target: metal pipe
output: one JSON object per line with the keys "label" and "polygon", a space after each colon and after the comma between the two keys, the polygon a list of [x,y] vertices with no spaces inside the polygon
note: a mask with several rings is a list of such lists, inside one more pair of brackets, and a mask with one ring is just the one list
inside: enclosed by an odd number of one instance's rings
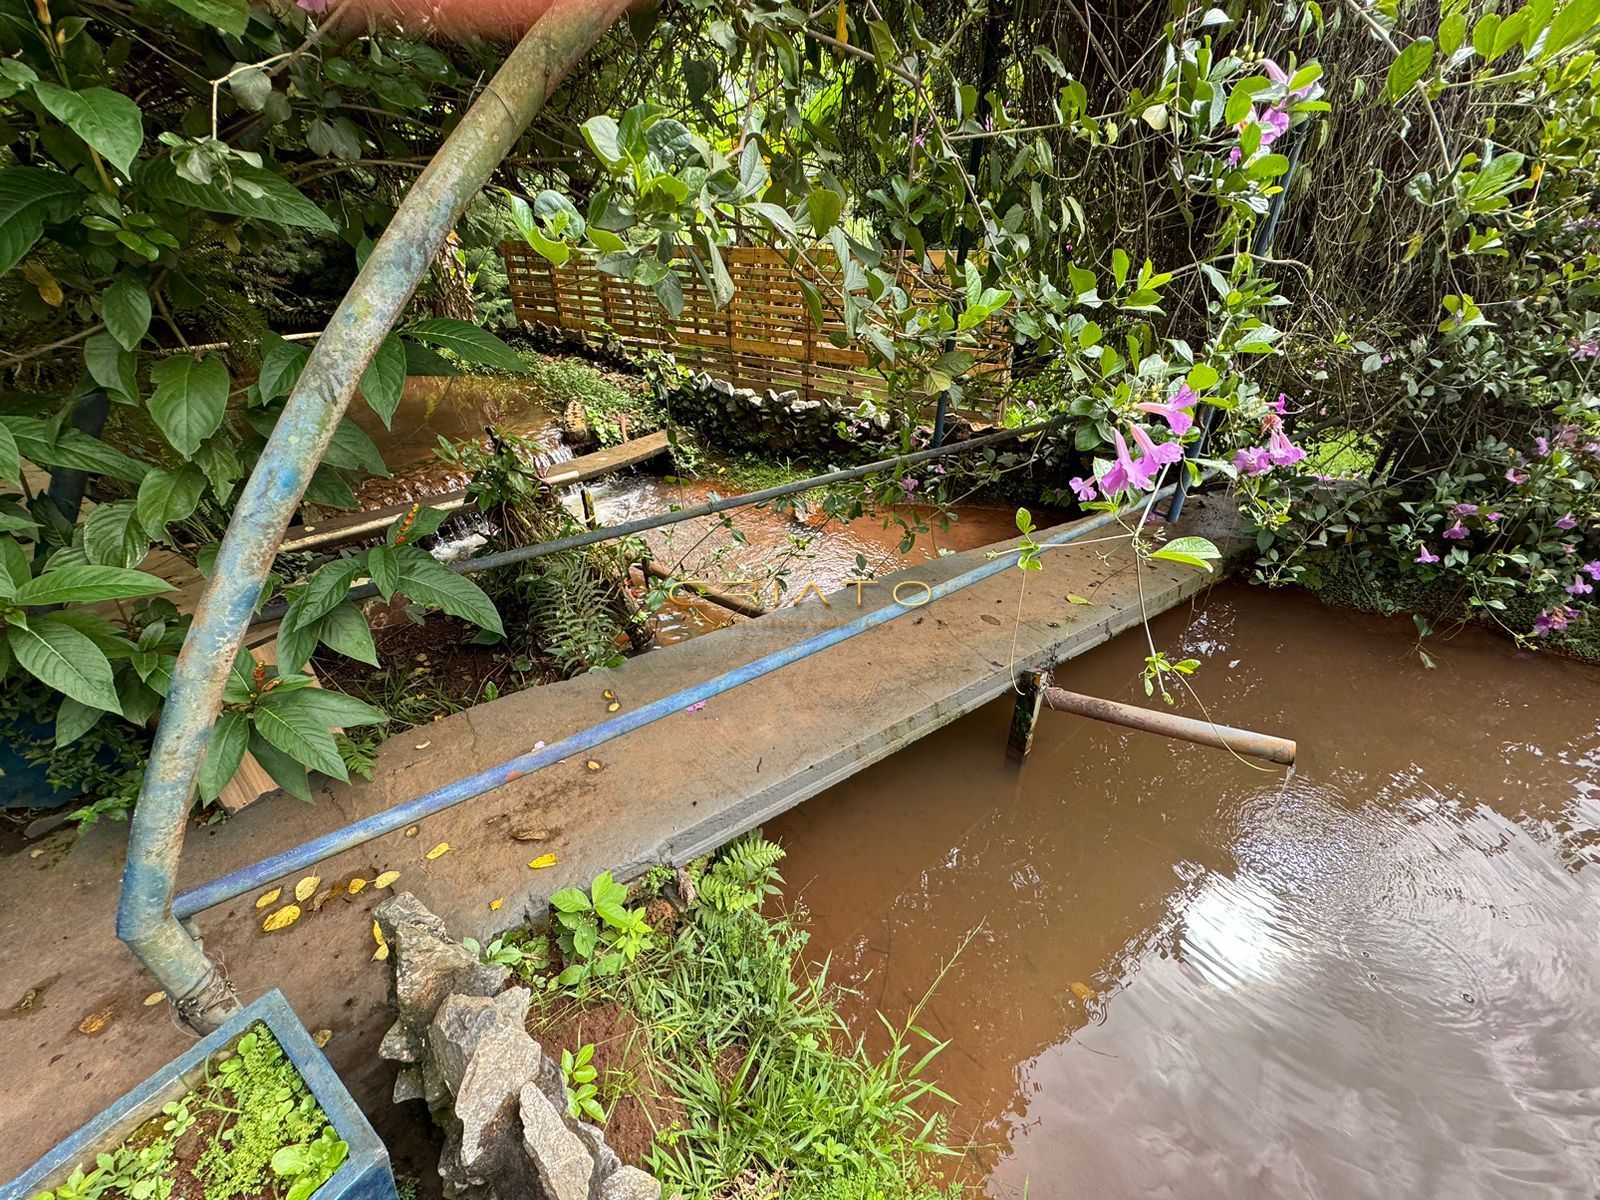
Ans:
{"label": "metal pipe", "polygon": [[[529,752],[229,874],[179,896],[172,907],[179,918],[185,919],[347,850],[389,834],[560,761],[579,756],[604,743],[808,657],[1012,567],[1012,550],[929,589],[921,603],[910,605],[894,602],[712,678],[608,720],[553,744]],[[1064,545],[1096,532],[1117,521],[1120,514],[1105,511],[1040,542],[1044,546]],[[1152,506],[1171,492],[1170,486],[1145,501]]]}
{"label": "metal pipe", "polygon": [[572,64],[588,50],[626,7],[626,0],[559,0],[533,24],[409,190],[312,352],[239,501],[179,656],[133,820],[117,920],[117,934],[151,970],[190,1025],[209,1030],[238,1007],[238,1000],[202,949],[173,914],[171,904],[187,815],[232,664],[290,520],[368,364],[401,315],[465,206],[479,191]]}
{"label": "metal pipe", "polygon": [[[995,431],[957,443],[930,448],[749,493],[724,498],[548,541],[445,564],[456,573],[469,574],[524,562],[537,557],[627,537],[658,528],[741,507],[765,503],[783,497],[952,454],[1046,430],[1064,419],[1056,418],[1015,429]],[[288,609],[284,604],[264,607],[253,624],[280,619]],[[350,590],[351,599],[365,599],[378,595],[375,585],[367,584]]]}
{"label": "metal pipe", "polygon": [[1287,766],[1295,765],[1296,741],[1163,712],[1156,711],[1050,687],[1043,690],[1044,705],[1052,710],[1068,712],[1113,724],[1258,758]]}

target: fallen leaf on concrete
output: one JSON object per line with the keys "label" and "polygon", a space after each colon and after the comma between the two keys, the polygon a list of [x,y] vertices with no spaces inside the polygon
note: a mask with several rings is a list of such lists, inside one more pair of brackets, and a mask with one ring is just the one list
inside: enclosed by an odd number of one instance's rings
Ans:
{"label": "fallen leaf on concrete", "polygon": [[319,1048],[325,1047],[332,1037],[332,1031],[329,1029],[321,1029],[312,1034],[313,1043]]}
{"label": "fallen leaf on concrete", "polygon": [[707,706],[707,701],[702,700],[684,707],[684,712],[697,712],[702,710]]}
{"label": "fallen leaf on concrete", "polygon": [[558,862],[558,858],[556,854],[552,853],[543,855],[527,863],[530,869],[543,869],[554,865]]}
{"label": "fallen leaf on concrete", "polygon": [[550,830],[542,829],[535,829],[515,830],[512,835],[515,841],[534,842],[550,840]]}
{"label": "fallen leaf on concrete", "polygon": [[420,750],[427,748],[431,745],[431,740],[416,744],[414,748]]}
{"label": "fallen leaf on concrete", "polygon": [[1087,598],[1074,593],[1068,593],[1066,599],[1071,603],[1075,605],[1091,605],[1093,602]]}
{"label": "fallen leaf on concrete", "polygon": [[348,884],[347,889],[349,895],[357,895],[367,887],[368,882],[365,878],[355,877],[350,880]]}
{"label": "fallen leaf on concrete", "polygon": [[389,948],[378,922],[374,920],[372,924],[372,932],[377,947],[372,959],[382,961],[388,957]]}
{"label": "fallen leaf on concrete", "polygon": [[255,907],[259,909],[267,907],[275,903],[281,894],[283,888],[279,887],[271,890],[265,893],[258,898],[255,903]]}
{"label": "fallen leaf on concrete", "polygon": [[270,914],[265,920],[262,927],[264,931],[273,932],[287,928],[299,919],[302,910],[298,904],[289,904]]}
{"label": "fallen leaf on concrete", "polygon": [[449,851],[451,847],[447,842],[440,842],[427,852],[425,856],[427,860],[434,860],[440,857]]}
{"label": "fallen leaf on concrete", "polygon": [[296,902],[303,902],[311,898],[316,892],[321,882],[320,877],[312,875],[301,879],[295,886],[294,893]]}
{"label": "fallen leaf on concrete", "polygon": [[166,999],[166,992],[159,990],[152,993],[143,1000],[143,1006],[148,1007],[153,1006],[160,1003]]}
{"label": "fallen leaf on concrete", "polygon": [[109,1006],[88,1015],[81,1021],[78,1027],[80,1032],[89,1036],[98,1036],[110,1022],[112,1015],[112,1010]]}
{"label": "fallen leaf on concrete", "polygon": [[608,706],[607,712],[617,712],[620,708],[620,703],[613,701]]}
{"label": "fallen leaf on concrete", "polygon": [[609,701],[616,699],[614,692],[608,689],[603,692],[603,698]]}
{"label": "fallen leaf on concrete", "polygon": [[587,769],[592,772],[597,772],[602,769],[602,765],[597,761],[592,759],[587,761]]}
{"label": "fallen leaf on concrete", "polygon": [[396,882],[400,876],[400,872],[396,871],[387,871],[380,874],[374,879],[373,884],[374,888],[386,888]]}
{"label": "fallen leaf on concrete", "polygon": [[404,837],[411,838],[416,837],[419,831],[419,826],[413,825],[406,828],[404,832]]}
{"label": "fallen leaf on concrete", "polygon": [[332,887],[325,889],[314,898],[311,906],[313,912],[318,912],[331,897],[334,889]]}
{"label": "fallen leaf on concrete", "polygon": [[980,619],[986,623],[997,626],[1001,625],[1003,621],[991,614],[984,613],[980,615]]}
{"label": "fallen leaf on concrete", "polygon": [[490,902],[489,907],[491,911],[499,911],[504,902],[504,898],[497,898]]}

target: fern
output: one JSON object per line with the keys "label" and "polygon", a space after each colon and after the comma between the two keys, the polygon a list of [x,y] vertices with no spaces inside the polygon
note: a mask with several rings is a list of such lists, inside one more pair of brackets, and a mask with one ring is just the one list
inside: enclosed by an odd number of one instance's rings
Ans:
{"label": "fern", "polygon": [[697,889],[702,913],[710,913],[713,921],[730,918],[737,914],[758,908],[769,896],[778,894],[783,880],[776,868],[786,852],[777,844],[767,840],[756,830],[729,845],[698,881]]}

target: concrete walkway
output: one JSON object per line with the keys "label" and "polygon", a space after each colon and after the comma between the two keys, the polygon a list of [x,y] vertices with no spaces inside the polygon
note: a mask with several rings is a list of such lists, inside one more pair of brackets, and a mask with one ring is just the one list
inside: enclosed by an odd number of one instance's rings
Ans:
{"label": "concrete walkway", "polygon": [[[1182,603],[1214,580],[1197,570],[1158,563],[1137,575],[1125,541],[1109,541],[1048,551],[1038,574],[1010,570],[739,689],[607,744],[589,761],[567,761],[429,819],[410,838],[398,833],[320,865],[325,883],[392,871],[459,935],[486,936],[542,910],[553,891],[608,870],[694,856],[786,809],[1007,691],[1015,671],[1064,661],[1139,623],[1139,587],[1150,616]],[[0,1082],[8,1133],[0,1144],[0,1180],[11,1177],[63,1136],[183,1049],[190,1039],[162,1003],[143,1005],[157,985],[113,936],[125,827],[111,823],[76,839],[66,831],[0,862]],[[624,708],[655,700],[857,615],[856,587],[820,599],[812,592],[801,604],[567,682],[526,691],[393,738],[381,749],[373,782],[326,786],[311,807],[277,792],[224,823],[189,830],[180,884],[186,888],[605,719],[610,690]],[[386,1025],[386,966],[372,960],[371,910],[383,895],[368,887],[269,935],[250,896],[201,915],[200,930],[245,1000],[279,985],[311,1031],[331,1030],[326,1052],[381,1132],[404,1129],[388,1099],[393,1069],[375,1058]],[[883,605],[897,580],[937,582],[983,562],[984,551],[971,551],[901,572],[860,589],[862,608]],[[1226,503],[1196,497],[1187,510],[1182,530],[1219,538],[1233,523]],[[1129,674],[1142,667],[1143,649],[1129,646]],[[557,865],[534,871],[528,861],[554,853]],[[441,842],[451,849],[431,861],[424,855]]]}

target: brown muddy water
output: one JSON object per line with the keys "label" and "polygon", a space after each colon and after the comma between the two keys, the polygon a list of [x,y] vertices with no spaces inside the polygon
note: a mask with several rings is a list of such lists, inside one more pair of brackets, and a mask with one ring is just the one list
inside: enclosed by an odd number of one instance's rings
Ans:
{"label": "brown muddy water", "polygon": [[[1029,762],[1019,770],[1003,759],[1009,703],[994,704],[796,809],[766,830],[788,848],[789,897],[811,910],[814,952],[859,993],[847,1013],[869,1042],[878,1037],[874,1009],[900,1020],[971,935],[931,1000],[922,1024],[950,1044],[931,1070],[956,1101],[951,1134],[975,1143],[969,1163],[992,1197],[1595,1197],[1600,1169],[1600,671],[1471,635],[1432,647],[1438,670],[1418,666],[1410,624],[1339,613],[1300,595],[1223,586],[1199,606],[1156,621],[1156,644],[1205,660],[1195,683],[1215,720],[1299,739],[1296,773],[1258,771],[1226,754],[1046,711]],[[1142,640],[1131,634],[1059,671],[1063,686],[1141,704]]]}

